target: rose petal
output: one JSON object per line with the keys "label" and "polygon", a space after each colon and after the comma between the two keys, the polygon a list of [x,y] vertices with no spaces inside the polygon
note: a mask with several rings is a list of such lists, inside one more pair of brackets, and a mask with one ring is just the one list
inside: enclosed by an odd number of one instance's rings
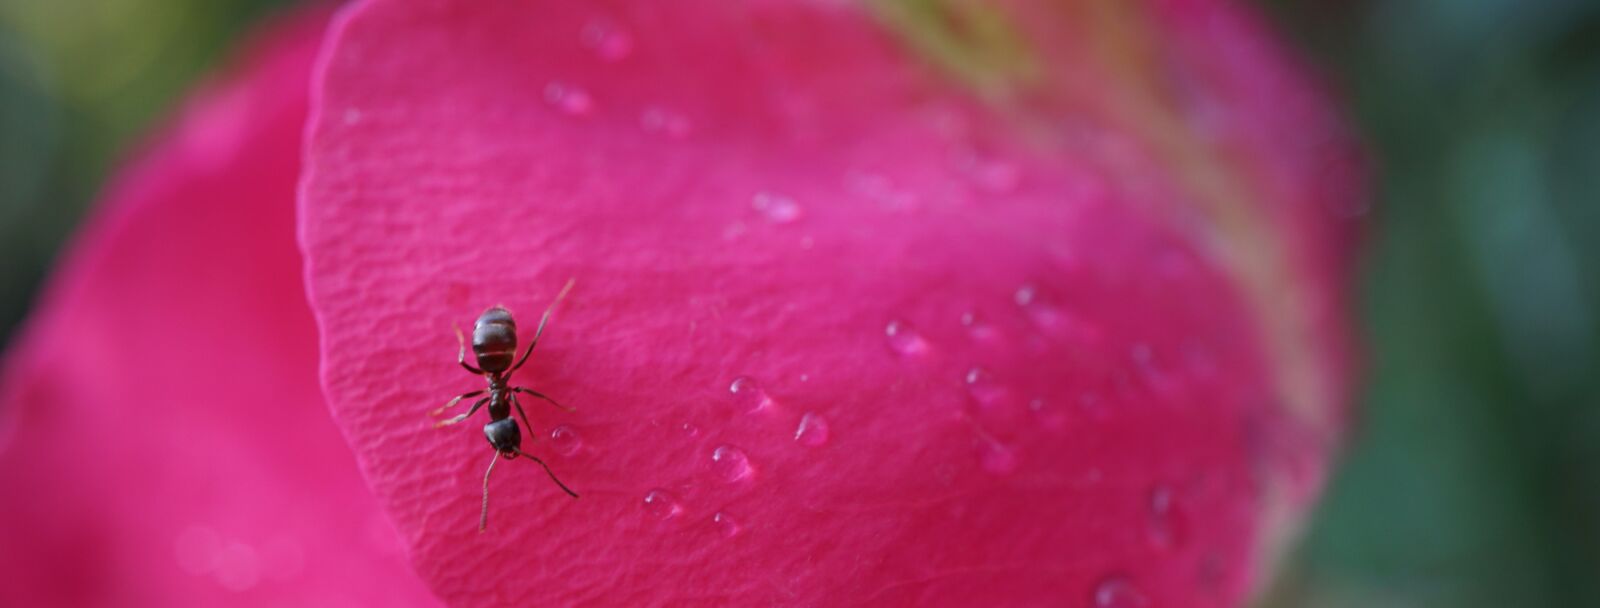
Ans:
{"label": "rose petal", "polygon": [[435,605],[407,568],[391,527],[357,474],[348,448],[327,418],[316,380],[314,322],[305,305],[300,260],[294,241],[293,204],[311,64],[328,16],[318,11],[278,22],[251,44],[230,78],[202,89],[176,122],[116,183],[76,244],[7,362],[1,411],[5,413],[0,472],[7,499],[0,508],[0,595],[6,605]]}
{"label": "rose petal", "polygon": [[[324,385],[337,418],[429,586],[452,604],[1053,605],[1069,598],[1106,605],[1237,605],[1248,595],[1271,519],[1303,509],[1338,429],[1339,351],[1303,330],[1306,283],[1331,292],[1339,279],[1284,253],[1284,241],[1327,238],[1209,189],[1217,181],[1277,204],[1244,158],[1201,162],[1186,126],[1113,108],[1158,104],[1147,86],[1079,86],[1136,75],[1113,51],[1072,54],[1046,44],[1021,45],[1039,71],[996,72],[942,19],[886,14],[889,29],[855,6],[783,1],[693,4],[494,1],[459,4],[368,0],[338,23],[320,81],[300,217],[313,307],[323,327]],[[517,380],[579,409],[571,415],[527,399],[538,440],[522,444],[584,496],[568,499],[532,463],[507,461],[494,473],[489,533],[476,531],[484,470],[493,454],[478,430],[485,412],[449,430],[432,430],[425,412],[485,383],[456,367],[452,326],[500,303],[516,312],[524,341],[568,276],[578,281]],[[1283,498],[1284,473],[1304,484]],[[1279,346],[1305,358],[1279,363]]]}

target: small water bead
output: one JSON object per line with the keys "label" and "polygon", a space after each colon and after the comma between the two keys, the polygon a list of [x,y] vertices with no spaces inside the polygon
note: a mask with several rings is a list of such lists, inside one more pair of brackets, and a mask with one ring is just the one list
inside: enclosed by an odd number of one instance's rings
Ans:
{"label": "small water bead", "polygon": [[693,423],[685,422],[680,427],[680,431],[687,437],[694,437],[699,435],[700,431],[699,427]]}
{"label": "small water bead", "polygon": [[691,125],[688,118],[682,114],[667,108],[658,106],[651,106],[642,111],[640,117],[640,127],[647,132],[663,134],[673,138],[684,138],[690,133]]}
{"label": "small water bead", "polygon": [[570,84],[561,82],[550,82],[545,86],[544,93],[546,101],[554,107],[567,114],[576,116],[588,114],[593,108],[593,100],[585,90]]}
{"label": "small water bead", "polygon": [[1124,578],[1118,577],[1113,577],[1102,580],[1093,591],[1093,605],[1097,608],[1143,608],[1149,605],[1149,601],[1143,593]]}
{"label": "small water bead", "polygon": [[988,371],[980,367],[974,367],[969,370],[964,377],[964,381],[968,394],[979,407],[985,409],[993,409],[1004,405],[1008,395],[1007,389]]}
{"label": "small water bead", "polygon": [[739,448],[729,445],[723,445],[715,448],[711,456],[711,467],[716,476],[726,482],[733,483],[747,479],[752,475],[753,471],[746,454]]}
{"label": "small water bead", "polygon": [[828,442],[830,433],[828,422],[819,414],[808,412],[802,416],[795,434],[795,441],[802,445],[810,447],[820,447]]}
{"label": "small water bead", "polygon": [[578,432],[570,426],[562,425],[552,429],[549,434],[552,448],[555,452],[564,456],[570,456],[578,452],[582,446],[582,439]]}
{"label": "small water bead", "polygon": [[992,325],[987,322],[975,311],[969,311],[962,314],[959,321],[972,340],[980,342],[991,342],[999,339],[999,331]]}
{"label": "small water bead", "polygon": [[980,440],[978,448],[979,464],[986,472],[997,475],[1005,475],[1014,472],[1020,464],[1020,458],[1017,450],[992,439],[985,438]]}
{"label": "small water bead", "polygon": [[653,489],[644,496],[642,503],[643,509],[647,516],[658,521],[665,521],[677,516],[682,512],[682,508],[675,496],[662,489]]}
{"label": "small water bead", "polygon": [[782,224],[792,223],[800,218],[802,214],[802,208],[794,199],[784,195],[767,192],[759,192],[752,197],[752,207],[773,223]]}
{"label": "small water bead", "polygon": [[747,412],[755,412],[767,409],[773,406],[774,402],[754,379],[746,376],[741,376],[733,380],[729,387],[729,392],[733,395],[735,403]]}
{"label": "small water bead", "polygon": [[1018,288],[1013,296],[1014,302],[1026,312],[1035,325],[1047,330],[1059,330],[1066,325],[1067,319],[1063,312],[1045,299],[1035,285],[1027,284]]}
{"label": "small water bead", "polygon": [[905,357],[919,356],[926,353],[929,349],[927,341],[913,328],[905,322],[898,320],[892,320],[886,325],[885,332],[888,346],[892,352]]}
{"label": "small water bead", "polygon": [[1152,547],[1161,550],[1169,550],[1180,546],[1186,533],[1183,515],[1176,502],[1174,491],[1169,486],[1161,485],[1151,490],[1148,497],[1148,524],[1146,532],[1146,539]]}
{"label": "small water bead", "polygon": [[1029,401],[1027,407],[1041,426],[1047,430],[1058,431],[1065,427],[1067,415],[1053,403],[1042,398],[1035,398]]}
{"label": "small water bead", "polygon": [[583,45],[593,51],[597,56],[606,61],[613,62],[622,60],[631,54],[634,46],[633,40],[630,34],[615,24],[602,20],[595,20],[587,24],[582,30],[580,35]]}
{"label": "small water bead", "polygon": [[712,522],[720,534],[725,538],[731,538],[741,533],[742,527],[737,521],[727,514],[723,512],[716,512],[712,518]]}

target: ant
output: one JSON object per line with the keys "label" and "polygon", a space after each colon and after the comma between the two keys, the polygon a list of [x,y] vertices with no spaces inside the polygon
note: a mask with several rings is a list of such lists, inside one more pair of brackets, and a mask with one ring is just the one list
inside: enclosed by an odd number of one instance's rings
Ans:
{"label": "ant", "polygon": [[552,311],[574,285],[571,278],[546,310],[527,349],[513,366],[517,339],[515,322],[510,312],[501,305],[488,308],[476,321],[473,330],[472,345],[477,367],[465,362],[466,343],[459,326],[454,329],[461,345],[457,363],[472,374],[483,376],[488,382],[487,388],[459,395],[429,414],[436,417],[465,399],[488,393],[486,397],[477,400],[465,414],[435,423],[435,428],[456,424],[466,419],[487,403],[490,419],[484,428],[485,436],[495,452],[484,478],[483,506],[480,518],[480,533],[485,530],[487,522],[489,477],[497,461],[502,457],[508,460],[521,456],[538,463],[561,489],[575,499],[579,496],[558,479],[545,462],[520,450],[521,434],[515,420],[510,419],[510,408],[514,405],[532,440],[536,440],[533,428],[516,395],[522,393],[544,400],[568,412],[576,411],[535,390],[508,385],[512,374],[524,364],[535,347]]}

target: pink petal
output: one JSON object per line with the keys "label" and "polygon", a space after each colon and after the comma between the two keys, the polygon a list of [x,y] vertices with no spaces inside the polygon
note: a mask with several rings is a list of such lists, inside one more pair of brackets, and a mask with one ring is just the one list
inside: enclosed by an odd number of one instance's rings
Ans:
{"label": "pink petal", "polygon": [[310,68],[328,16],[321,10],[277,23],[251,43],[228,79],[203,88],[177,120],[114,184],[88,229],[81,234],[17,345],[8,353],[0,409],[5,415],[0,442],[0,480],[7,498],[0,507],[0,603],[13,606],[348,605],[428,605],[436,603],[408,570],[391,526],[360,479],[348,449],[327,417],[315,378],[316,335],[304,298],[292,213]]}
{"label": "pink petal", "polygon": [[[948,77],[861,9],[837,2],[579,3],[505,0],[464,3],[368,0],[339,21],[321,74],[300,217],[313,307],[323,327],[324,390],[375,491],[396,522],[422,578],[449,603],[628,605],[1240,605],[1271,560],[1266,551],[1313,496],[1342,417],[1341,274],[1299,254],[1300,245],[1344,259],[1344,220],[1270,212],[1299,195],[1261,186],[1270,167],[1247,155],[1196,154],[1213,146],[1176,119],[1140,64],[1117,63],[1122,43],[1161,44],[1163,29],[1207,27],[1161,11],[1129,13],[1150,32],[1116,32],[1106,46],[1058,47],[1038,23],[1062,23],[1049,4],[1018,3],[1040,73],[985,101]],[[503,303],[517,313],[524,340],[568,276],[578,280],[517,380],[579,409],[570,414],[527,400],[539,440],[522,444],[584,496],[568,499],[530,462],[507,461],[494,473],[489,533],[476,531],[488,446],[479,430],[487,415],[435,431],[426,412],[484,383],[457,368],[453,324],[467,324],[486,307]],[[1241,142],[1267,152],[1301,140]]]}

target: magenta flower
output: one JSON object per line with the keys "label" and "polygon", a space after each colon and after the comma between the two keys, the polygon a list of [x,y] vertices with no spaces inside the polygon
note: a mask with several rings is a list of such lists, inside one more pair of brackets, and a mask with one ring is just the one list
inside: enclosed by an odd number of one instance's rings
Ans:
{"label": "magenta flower", "polygon": [[[225,83],[203,90],[173,129],[116,185],[7,363],[2,471],[11,496],[4,519],[4,596],[25,604],[234,603],[428,604],[491,605],[934,605],[1239,606],[1261,583],[1318,489],[1342,430],[1349,380],[1342,301],[1362,171],[1338,121],[1252,16],[1221,0],[879,4],[787,0],[723,3],[366,0],[344,10],[320,45],[316,18],[279,26]],[[427,412],[484,383],[456,366],[456,325],[499,303],[515,312],[524,340],[568,277],[577,281],[516,380],[576,408],[570,413],[524,398],[533,427],[522,443],[583,496],[574,501],[522,459],[496,465],[487,533],[478,533],[487,415],[436,430]]]}

